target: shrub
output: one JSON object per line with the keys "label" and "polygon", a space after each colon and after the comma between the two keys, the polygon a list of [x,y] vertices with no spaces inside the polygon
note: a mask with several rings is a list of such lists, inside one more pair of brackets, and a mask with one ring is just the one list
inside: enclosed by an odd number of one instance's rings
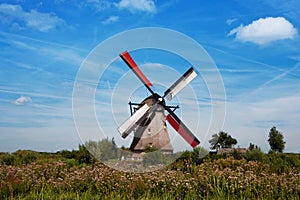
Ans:
{"label": "shrub", "polygon": [[10,165],[14,165],[15,161],[15,157],[11,154],[9,153],[5,153],[1,155],[0,159],[0,163],[3,164]]}
{"label": "shrub", "polygon": [[79,164],[90,164],[95,163],[95,159],[86,148],[84,145],[79,145],[79,150],[76,155],[76,160],[78,160]]}
{"label": "shrub", "polygon": [[158,151],[154,151],[146,153],[143,157],[143,162],[145,166],[157,165],[162,164],[166,164],[166,159],[165,161],[164,155],[161,151],[157,150]]}
{"label": "shrub", "polygon": [[231,153],[234,158],[235,159],[239,160],[243,158],[243,156],[241,152],[240,152],[236,149],[234,149],[232,153]]}
{"label": "shrub", "polygon": [[260,149],[256,148],[255,148],[251,150],[247,150],[246,154],[245,155],[245,159],[248,161],[262,161],[263,159],[264,154],[263,153]]}
{"label": "shrub", "polygon": [[22,159],[22,164],[28,164],[33,162],[37,160],[37,156],[36,153],[32,152],[29,152],[26,154],[25,155]]}

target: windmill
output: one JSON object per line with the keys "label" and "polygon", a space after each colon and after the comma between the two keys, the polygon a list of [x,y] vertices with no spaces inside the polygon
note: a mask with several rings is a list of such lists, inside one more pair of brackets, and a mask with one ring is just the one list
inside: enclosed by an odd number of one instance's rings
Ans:
{"label": "windmill", "polygon": [[[134,152],[142,152],[149,146],[155,147],[165,152],[173,152],[173,147],[172,147],[167,129],[166,120],[193,148],[201,142],[196,137],[180,119],[174,112],[179,106],[170,106],[166,105],[165,98],[169,101],[194,79],[197,75],[192,66],[187,70],[171,87],[164,92],[163,96],[161,96],[152,90],[152,84],[142,72],[127,51],[125,51],[119,55],[122,59],[143,83],[146,88],[148,89],[151,94],[140,103],[129,103],[131,110],[131,116],[122,124],[118,128],[118,130],[124,139],[132,132],[134,132],[134,137],[131,145],[130,150]],[[136,106],[134,112],[132,112],[132,106]],[[165,115],[165,111],[167,111],[168,115]]]}

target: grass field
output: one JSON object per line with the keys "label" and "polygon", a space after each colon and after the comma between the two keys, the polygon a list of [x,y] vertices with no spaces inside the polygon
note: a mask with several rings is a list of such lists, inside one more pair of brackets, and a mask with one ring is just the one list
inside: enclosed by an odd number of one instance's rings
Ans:
{"label": "grass field", "polygon": [[[115,170],[97,161],[91,164],[78,163],[76,159],[67,159],[57,155],[39,155],[36,153],[37,156],[30,162],[24,163],[15,161],[14,163],[6,163],[2,162],[0,166],[0,199],[300,199],[300,156],[295,154],[263,154],[258,160],[250,159],[246,156],[240,156],[235,158],[232,156],[207,156],[200,163],[196,164],[190,158],[180,159],[174,163],[160,170],[146,173],[127,173]],[[2,159],[9,154],[2,154]]]}

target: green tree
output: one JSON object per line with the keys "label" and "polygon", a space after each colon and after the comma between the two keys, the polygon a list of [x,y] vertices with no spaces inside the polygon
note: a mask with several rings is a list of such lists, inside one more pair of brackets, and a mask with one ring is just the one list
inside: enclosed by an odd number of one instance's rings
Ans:
{"label": "green tree", "polygon": [[95,162],[95,159],[90,153],[84,145],[79,145],[79,150],[77,151],[76,158],[78,160],[79,164],[83,164],[83,163],[87,164],[91,164]]}
{"label": "green tree", "polygon": [[272,151],[277,152],[275,153],[279,152],[282,153],[285,147],[285,143],[287,143],[283,140],[284,138],[283,134],[277,130],[275,126],[271,128],[269,133],[269,137],[268,141]]}
{"label": "green tree", "polygon": [[101,160],[102,161],[106,161],[110,159],[116,159],[120,157],[118,149],[113,137],[110,141],[108,138],[102,140],[97,142],[95,141],[87,141],[85,144],[85,146],[90,153],[97,159]]}
{"label": "green tree", "polygon": [[249,150],[251,151],[252,150],[258,149],[256,150],[261,150],[260,147],[250,142],[248,149]]}
{"label": "green tree", "polygon": [[223,131],[221,131],[217,134],[213,134],[212,137],[213,138],[209,140],[209,142],[211,146],[210,148],[213,149],[228,148],[232,148],[233,145],[237,144],[237,140],[236,139],[231,137],[231,135]]}

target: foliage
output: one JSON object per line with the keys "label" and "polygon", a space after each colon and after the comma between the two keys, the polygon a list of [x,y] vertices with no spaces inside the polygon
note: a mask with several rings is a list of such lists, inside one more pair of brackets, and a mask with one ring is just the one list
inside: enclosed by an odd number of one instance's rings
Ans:
{"label": "foliage", "polygon": [[67,151],[69,150],[64,150],[57,152],[57,154],[63,157],[68,159],[72,159],[76,160],[79,164],[90,164],[95,163],[96,160],[106,161],[110,159],[115,159],[121,157],[121,152],[117,147],[114,141],[114,139],[110,140],[107,138],[98,142],[94,141],[88,141],[83,145],[79,145],[79,149],[77,150]]}
{"label": "foliage", "polygon": [[[266,154],[266,158],[271,157],[266,162],[250,161],[243,159],[237,160],[232,157],[222,158],[215,160],[205,160],[199,165],[188,165],[188,170],[184,171],[168,168],[151,172],[138,174],[126,173],[112,169],[97,161],[92,165],[80,165],[68,166],[67,160],[53,160],[41,163],[34,163],[18,166],[0,165],[0,199],[204,199],[295,199],[299,199],[300,183],[300,169],[297,170],[292,164],[291,160],[299,159],[299,155],[292,155]],[[286,167],[282,172],[273,170],[273,163],[280,160],[286,163]]]}
{"label": "foliage", "polygon": [[37,160],[38,156],[37,152],[29,150],[19,150],[17,151],[12,154],[14,157],[16,164],[29,164]]}
{"label": "foliage", "polygon": [[23,163],[24,164],[28,164],[33,162],[37,160],[37,156],[36,153],[32,152],[33,153],[29,153],[24,156],[22,161]]}
{"label": "foliage", "polygon": [[119,157],[120,151],[117,147],[114,141],[114,139],[113,137],[110,141],[107,137],[106,139],[97,142],[95,141],[89,141],[85,143],[85,146],[88,151],[94,156],[94,158],[102,161],[106,161],[110,159],[118,159]]}
{"label": "foliage", "polygon": [[209,151],[204,148],[205,147],[195,147],[192,152],[192,162],[196,164],[200,164],[205,156],[208,155]]}
{"label": "foliage", "polygon": [[239,160],[243,158],[243,154],[236,149],[234,149],[231,154],[235,160],[236,159]]}
{"label": "foliage", "polygon": [[15,158],[12,154],[8,153],[3,153],[2,155],[1,153],[0,160],[0,164],[11,165],[13,165],[15,162]]}
{"label": "foliage", "polygon": [[144,153],[154,152],[159,150],[157,147],[148,145],[148,147],[147,145],[144,151],[146,152]]}
{"label": "foliage", "polygon": [[63,157],[69,159],[75,159],[77,157],[78,151],[72,150],[74,151],[62,150],[63,151],[59,151],[56,153]]}
{"label": "foliage", "polygon": [[205,160],[212,162],[215,160],[221,159],[225,159],[229,157],[229,155],[225,154],[218,154],[214,152],[210,152],[208,156],[205,157]]}
{"label": "foliage", "polygon": [[84,145],[79,145],[79,149],[78,153],[77,153],[75,158],[78,160],[79,164],[83,164],[83,163],[87,164],[91,164],[95,162],[95,159],[90,153]]}
{"label": "foliage", "polygon": [[237,140],[236,139],[231,137],[231,135],[223,131],[221,131],[217,134],[213,134],[212,137],[213,138],[209,140],[209,142],[211,146],[210,148],[212,149],[227,148],[232,148],[233,145],[237,144]]}
{"label": "foliage", "polygon": [[174,161],[175,156],[172,154],[166,154],[164,153],[156,147],[154,146],[147,146],[145,150],[145,154],[143,156],[143,162],[144,166],[164,165],[168,165],[169,164],[173,161]]}
{"label": "foliage", "polygon": [[245,156],[244,156],[247,161],[263,161],[264,153],[258,148],[254,148],[252,149],[248,149]]}
{"label": "foliage", "polygon": [[[191,151],[184,151],[180,158],[166,168],[146,173],[127,173],[110,168],[93,158],[85,146],[79,144],[79,149],[71,151],[66,150],[55,153],[38,152],[22,150],[12,153],[0,153],[0,199],[299,199],[300,193],[300,154],[265,154],[256,146],[250,143],[250,147],[246,154],[227,155],[207,154],[207,150],[201,147],[195,148]],[[153,148],[149,148],[149,152],[145,154],[144,161],[140,164],[148,165],[157,164],[157,160],[163,164],[173,159],[175,155],[166,155]],[[105,142],[89,143],[90,148],[93,144],[106,146],[113,149],[113,140],[106,140]],[[106,159],[121,155],[118,149]],[[121,153],[128,152],[124,149]]]}
{"label": "foliage", "polygon": [[196,164],[200,164],[205,156],[208,155],[209,152],[204,148],[202,147],[196,147],[191,151],[184,151],[180,156],[177,161],[183,160],[187,161],[188,160],[192,163],[198,165]]}
{"label": "foliage", "polygon": [[248,149],[251,151],[251,150],[255,150],[256,149],[261,151],[260,147],[250,142]]}
{"label": "foliage", "polygon": [[285,147],[285,141],[282,139],[284,139],[283,134],[276,129],[276,127],[272,127],[270,130],[269,134],[269,138],[268,141],[270,146],[273,151],[282,153]]}
{"label": "foliage", "polygon": [[146,153],[143,157],[143,162],[145,166],[157,165],[162,164],[166,164],[166,162],[165,155],[159,150],[155,151],[154,151]]}

